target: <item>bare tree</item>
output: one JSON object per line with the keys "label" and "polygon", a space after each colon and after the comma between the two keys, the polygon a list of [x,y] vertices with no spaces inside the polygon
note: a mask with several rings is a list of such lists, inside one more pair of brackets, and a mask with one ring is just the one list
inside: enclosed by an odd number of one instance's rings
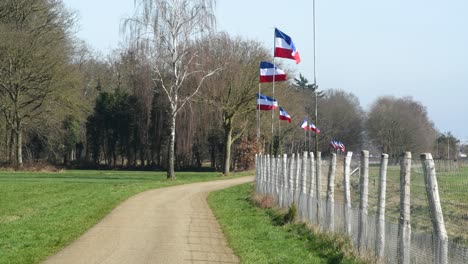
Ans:
{"label": "bare tree", "polygon": [[225,33],[220,33],[209,43],[204,46],[201,53],[207,62],[206,63],[214,66],[222,64],[223,70],[205,82],[205,88],[202,93],[201,100],[215,106],[222,114],[222,125],[224,132],[224,175],[230,174],[231,160],[231,145],[235,141],[243,134],[249,120],[248,115],[255,111],[255,97],[258,87],[258,69],[260,61],[267,57],[267,52],[261,44],[256,42],[239,39],[233,39]]}
{"label": "bare tree", "polygon": [[431,151],[437,136],[437,132],[434,127],[434,124],[428,119],[426,108],[420,103],[415,101],[409,97],[402,98],[388,97],[381,97],[372,105],[368,114],[367,129],[370,137],[382,152],[395,156],[400,155],[403,151],[419,152],[419,153]]}
{"label": "bare tree", "polygon": [[320,127],[322,135],[321,136],[322,141],[320,142],[321,150],[324,151],[328,149],[331,139],[337,139],[343,142],[348,150],[360,150],[362,146],[363,141],[364,119],[365,115],[360,105],[359,100],[354,94],[339,90],[332,89],[330,90],[326,90],[323,97],[319,102],[319,106],[321,110],[321,122]]}
{"label": "bare tree", "polygon": [[65,84],[68,74],[71,48],[70,41],[70,29],[74,20],[73,16],[65,10],[61,2],[56,0],[41,1],[33,0],[0,1],[0,110],[3,114],[11,133],[9,144],[14,142],[16,147],[16,165],[21,168],[23,161],[22,149],[23,145],[23,128],[24,124],[45,113],[47,103],[56,99],[57,92],[67,86],[72,86],[71,82]]}
{"label": "bare tree", "polygon": [[[169,142],[167,179],[175,179],[174,163],[175,153],[176,119],[179,112],[186,104],[199,90],[204,80],[219,70],[204,70],[202,64],[194,70],[191,66],[198,54],[192,51],[195,40],[211,32],[215,25],[214,8],[215,0],[134,0],[138,7],[135,16],[124,23],[124,28],[129,34],[129,39],[144,53],[153,61],[152,77],[155,87],[165,93],[169,101],[169,125],[170,133]],[[188,79],[197,75],[201,75],[199,82],[189,94],[181,94],[181,90]]]}

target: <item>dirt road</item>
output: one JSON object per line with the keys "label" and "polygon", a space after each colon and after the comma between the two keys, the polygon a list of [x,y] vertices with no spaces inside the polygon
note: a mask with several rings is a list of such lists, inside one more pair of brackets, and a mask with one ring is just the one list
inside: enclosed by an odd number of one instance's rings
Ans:
{"label": "dirt road", "polygon": [[235,185],[252,181],[254,177],[244,177],[235,179],[192,184],[152,190],[134,196],[121,204],[102,220],[69,246],[47,260],[43,263],[72,264],[78,263],[87,264],[111,264],[178,263],[239,263],[238,259],[227,245],[226,240],[216,220],[207,203],[206,199],[209,192]]}

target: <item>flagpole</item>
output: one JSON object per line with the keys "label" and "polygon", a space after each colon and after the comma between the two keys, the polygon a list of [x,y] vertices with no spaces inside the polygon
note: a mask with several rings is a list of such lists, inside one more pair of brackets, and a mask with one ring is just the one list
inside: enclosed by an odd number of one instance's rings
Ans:
{"label": "flagpole", "polygon": [[[318,103],[317,94],[318,90],[316,74],[316,19],[315,4],[315,0],[313,0],[313,42],[314,47],[313,54],[314,74],[314,85],[315,91],[314,89],[315,99],[315,126],[319,128],[318,119]],[[318,153],[318,133],[315,133],[315,154],[317,157]]]}
{"label": "flagpole", "polygon": [[[260,110],[256,101],[257,115],[257,144],[259,143],[260,133]],[[259,81],[258,94],[259,96],[261,92],[261,84]]]}
{"label": "flagpole", "polygon": [[[275,32],[274,30],[274,34],[273,53],[273,82],[272,86],[273,100],[275,100],[275,84],[276,66],[275,48],[276,36]],[[272,145],[274,141],[274,108],[272,111]],[[273,144],[272,147],[272,153],[270,154],[273,154]]]}
{"label": "flagpole", "polygon": [[309,137],[308,150],[310,153],[312,138],[312,134],[310,130],[309,133]]}

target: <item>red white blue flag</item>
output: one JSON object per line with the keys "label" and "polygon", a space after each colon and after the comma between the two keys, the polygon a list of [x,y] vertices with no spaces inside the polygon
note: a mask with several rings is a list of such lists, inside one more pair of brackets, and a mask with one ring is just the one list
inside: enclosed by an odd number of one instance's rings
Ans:
{"label": "red white blue flag", "polygon": [[288,122],[289,123],[291,123],[291,118],[289,114],[281,107],[279,107],[280,114],[279,117],[280,120],[284,120]]}
{"label": "red white blue flag", "polygon": [[345,152],[345,148],[344,144],[340,141],[334,139],[330,142],[330,146],[335,150],[340,150],[341,152]]}
{"label": "red white blue flag", "polygon": [[301,60],[300,57],[299,53],[290,37],[281,31],[275,28],[275,46],[274,57],[278,57],[283,58],[292,59],[296,61],[296,64],[299,64]]}
{"label": "red white blue flag", "polygon": [[305,130],[309,129],[308,128],[308,123],[306,118],[304,118],[304,119],[300,126],[302,128]]}
{"label": "red white blue flag", "polygon": [[318,134],[321,132],[319,128],[318,128],[312,123],[309,124],[309,129],[312,131],[316,132]]}
{"label": "red white blue flag", "polygon": [[257,94],[257,109],[262,110],[267,110],[265,111],[272,110],[278,108],[278,104],[277,100],[262,94]]}
{"label": "red white blue flag", "polygon": [[286,75],[286,73],[282,70],[278,68],[271,63],[267,62],[261,62],[260,65],[260,83],[270,82],[277,81],[285,81],[287,80]]}

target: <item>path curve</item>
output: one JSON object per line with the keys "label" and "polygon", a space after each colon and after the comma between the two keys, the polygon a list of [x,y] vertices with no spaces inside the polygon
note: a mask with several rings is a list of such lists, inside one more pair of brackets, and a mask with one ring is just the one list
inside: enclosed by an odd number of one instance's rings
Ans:
{"label": "path curve", "polygon": [[252,181],[254,177],[244,177],[233,179],[190,184],[151,190],[133,196],[115,208],[112,212],[73,243],[45,261],[44,264],[107,264],[184,263],[239,263],[239,259],[228,246],[225,238],[207,202],[207,196],[209,192]]}

